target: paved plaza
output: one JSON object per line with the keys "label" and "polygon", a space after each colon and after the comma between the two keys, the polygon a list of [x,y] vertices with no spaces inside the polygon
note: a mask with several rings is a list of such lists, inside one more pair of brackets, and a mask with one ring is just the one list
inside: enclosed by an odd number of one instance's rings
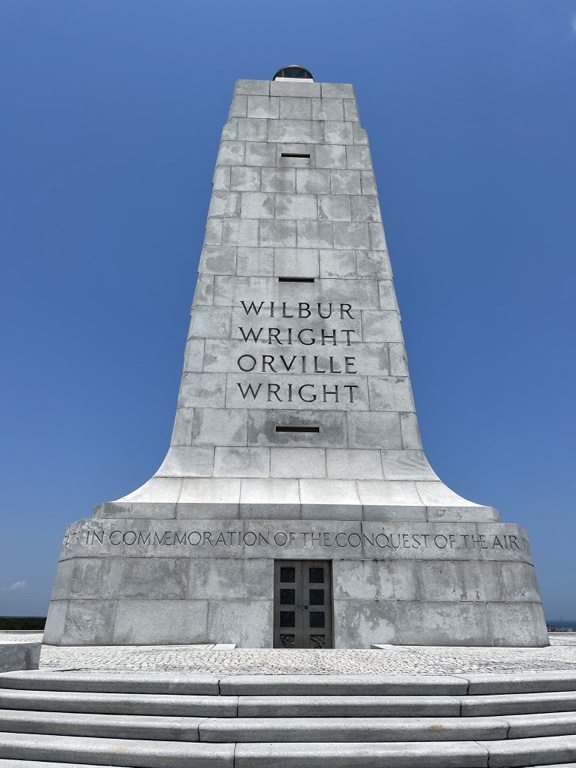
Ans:
{"label": "paved plaza", "polygon": [[[387,646],[376,649],[343,649],[327,650],[237,649],[219,650],[216,645],[110,646],[72,647],[43,646],[39,669],[61,669],[83,671],[167,672],[171,671],[201,673],[266,675],[271,674],[306,674],[329,675],[341,674],[428,675],[470,673],[503,673],[563,670],[576,672],[576,633],[556,633],[550,636],[551,646],[542,648]],[[41,641],[41,634],[8,635],[4,632],[2,642],[28,641]]]}

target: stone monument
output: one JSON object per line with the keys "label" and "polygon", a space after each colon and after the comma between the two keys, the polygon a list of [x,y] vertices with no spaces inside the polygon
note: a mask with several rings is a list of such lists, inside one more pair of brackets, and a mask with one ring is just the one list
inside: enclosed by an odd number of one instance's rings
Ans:
{"label": "stone monument", "polygon": [[152,479],[124,498],[95,507],[93,517],[68,525],[63,542],[43,641],[60,645],[236,643],[240,647],[370,648],[370,643],[543,646],[548,640],[527,535],[518,525],[500,523],[497,510],[467,501],[448,488],[431,469],[422,448],[367,136],[360,123],[352,85],[314,82],[308,70],[293,66],[280,71],[273,80],[238,80],[220,144],[172,438],[166,458]]}

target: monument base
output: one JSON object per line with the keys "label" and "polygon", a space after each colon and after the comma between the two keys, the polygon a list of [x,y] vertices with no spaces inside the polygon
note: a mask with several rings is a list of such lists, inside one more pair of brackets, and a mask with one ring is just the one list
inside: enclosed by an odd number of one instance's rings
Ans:
{"label": "monument base", "polygon": [[[526,532],[516,525],[493,522],[358,521],[326,519],[158,519],[100,517],[79,521],[67,527],[43,641],[55,645],[137,645],[229,642],[245,648],[288,647],[369,648],[372,643],[419,645],[512,646],[548,646],[548,638]],[[111,502],[95,514],[110,514],[116,505]]]}

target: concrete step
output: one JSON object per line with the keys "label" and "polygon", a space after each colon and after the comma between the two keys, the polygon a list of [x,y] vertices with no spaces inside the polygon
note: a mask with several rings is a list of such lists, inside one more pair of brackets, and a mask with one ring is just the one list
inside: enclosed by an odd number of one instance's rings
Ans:
{"label": "concrete step", "polygon": [[97,693],[18,690],[9,690],[5,689],[0,692],[0,709],[6,709],[133,715],[143,715],[193,717],[235,717],[237,713],[237,697],[221,696],[172,695]]}
{"label": "concrete step", "polygon": [[214,743],[275,742],[379,742],[464,741],[516,739],[576,734],[576,713],[554,713],[543,715],[520,715],[506,717],[454,718],[360,718],[340,717],[294,718],[189,718],[58,712],[43,712],[15,710],[0,710],[0,732],[167,741],[198,741]]}
{"label": "concrete step", "polygon": [[367,676],[335,675],[247,675],[243,676],[199,675],[176,673],[122,673],[31,670],[0,674],[0,688],[31,690],[87,691],[115,693],[144,693],[194,695],[279,695],[283,696],[328,695],[356,696],[361,695],[479,695],[576,691],[576,673],[560,671],[493,675],[429,676],[396,676],[374,675]]}
{"label": "concrete step", "polygon": [[416,696],[343,697],[321,696],[284,697],[279,696],[263,697],[138,694],[17,690],[1,689],[0,694],[0,709],[48,711],[191,717],[306,717],[327,716],[354,717],[365,716],[380,717],[393,716],[416,717],[428,716],[469,717],[576,711],[576,692],[557,692],[450,697]]}
{"label": "concrete step", "polygon": [[391,743],[305,744],[240,744],[236,747],[235,768],[340,768],[417,768],[446,768],[450,766],[461,768],[508,768],[523,766],[532,766],[556,763],[564,764],[576,761],[576,735],[516,741],[445,742],[408,744]]}
{"label": "concrete step", "polygon": [[414,742],[503,740],[508,738],[521,739],[528,737],[552,736],[576,734],[576,713],[558,715],[538,716],[539,722],[531,723],[532,715],[516,716],[512,727],[509,718],[482,717],[478,718],[325,718],[260,718],[208,719],[199,724],[199,740],[203,742],[229,743],[300,742],[327,742],[342,743],[365,742]]}
{"label": "concrete step", "polygon": [[83,765],[136,766],[143,768],[181,768],[188,765],[198,768],[299,768],[305,766],[312,768],[412,768],[446,768],[451,765],[460,768],[492,768],[574,762],[576,758],[576,735],[507,741],[387,743],[288,743],[216,744],[55,736],[10,733],[0,735],[0,757],[4,768],[6,760],[31,760]]}
{"label": "concrete step", "polygon": [[234,754],[235,746],[231,744],[203,744],[196,742],[179,742],[144,740],[130,740],[110,738],[73,737],[38,734],[0,733],[0,766],[4,767],[4,759],[45,761],[63,764],[73,763],[94,765],[123,766],[143,768],[182,768],[189,765],[195,768],[234,768]]}
{"label": "concrete step", "polygon": [[199,726],[206,718],[192,717],[162,717],[135,715],[121,715],[67,712],[42,712],[18,710],[0,710],[0,732],[12,732],[36,734],[76,736],[174,741],[199,741]]}
{"label": "concrete step", "polygon": [[112,693],[135,693],[195,695],[219,695],[219,676],[167,673],[125,673],[77,672],[34,670],[29,673],[19,672],[0,674],[0,689],[72,691]]}

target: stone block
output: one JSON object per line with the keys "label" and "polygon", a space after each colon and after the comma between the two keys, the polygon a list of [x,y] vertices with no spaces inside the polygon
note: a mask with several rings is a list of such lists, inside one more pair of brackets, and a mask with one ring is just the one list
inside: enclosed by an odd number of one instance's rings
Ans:
{"label": "stone block", "polygon": [[212,475],[214,464],[214,448],[211,446],[171,446],[162,464],[156,473],[158,477],[167,477],[182,478],[183,476],[196,477],[207,477]]}
{"label": "stone block", "polygon": [[352,84],[332,83],[321,83],[322,91],[322,99],[336,98],[339,99],[350,98],[355,99],[355,92]]}
{"label": "stone block", "polygon": [[207,638],[212,642],[223,643],[233,643],[240,648],[265,648],[270,646],[270,639],[273,635],[273,600],[243,600],[226,600],[210,601],[209,606]]}
{"label": "stone block", "polygon": [[239,276],[272,276],[274,263],[274,252],[272,248],[238,248],[236,269]]}
{"label": "stone block", "polygon": [[[248,414],[248,444],[253,445],[287,447],[346,447],[346,414],[341,412],[289,411],[282,410],[266,411],[251,410]],[[302,427],[319,427],[319,433],[281,432],[275,431],[278,425]]]}
{"label": "stone block", "polygon": [[384,231],[381,223],[368,223],[370,238],[370,249],[374,251],[378,250],[387,251],[387,246]]}
{"label": "stone block", "polygon": [[331,194],[336,195],[344,194],[347,195],[358,195],[362,194],[360,171],[352,170],[330,170],[331,182]]}
{"label": "stone block", "polygon": [[408,561],[341,560],[333,562],[333,585],[334,599],[339,601],[348,600],[371,602],[406,600],[418,600],[418,586],[414,564]]}
{"label": "stone block", "polygon": [[346,249],[368,249],[370,246],[368,224],[363,222],[347,222],[335,221],[333,225],[334,239],[334,247]]}
{"label": "stone block", "polygon": [[420,499],[415,483],[399,481],[358,481],[357,486],[360,500],[365,508],[386,508],[391,507],[399,509],[400,514],[405,513],[409,516],[404,519],[411,520],[416,519],[414,513],[419,511],[421,520],[425,522],[425,508]]}
{"label": "stone block", "polygon": [[391,280],[379,280],[380,309],[385,310],[397,311],[398,309],[394,288]]}
{"label": "stone block", "polygon": [[258,167],[246,166],[232,166],[230,170],[230,189],[240,192],[259,192],[261,184],[261,173],[263,169]]}
{"label": "stone block", "polygon": [[[360,126],[359,122],[352,122],[353,134],[353,143],[355,144],[368,145],[368,141],[367,132]],[[348,115],[351,113],[348,107],[347,114]]]}
{"label": "stone block", "polygon": [[357,253],[357,269],[359,277],[373,277],[387,279],[391,279],[392,273],[389,259],[386,251],[373,251],[359,250]]}
{"label": "stone block", "polygon": [[347,222],[351,221],[350,196],[341,194],[339,195],[327,195],[318,197],[318,219],[325,220],[342,222]]}
{"label": "stone block", "polygon": [[361,174],[361,195],[377,195],[377,187],[374,174],[372,171],[366,171],[364,170],[360,172]]}
{"label": "stone block", "polygon": [[228,307],[201,306],[194,308],[191,318],[191,322],[189,334],[189,338],[210,339],[222,339],[229,338],[230,334],[231,311]]}
{"label": "stone block", "polygon": [[348,428],[348,444],[350,448],[377,448],[400,449],[402,445],[400,418],[397,413],[373,412],[356,412],[348,414],[347,418]]}
{"label": "stone block", "polygon": [[340,98],[324,98],[320,99],[314,98],[312,101],[312,118],[316,120],[333,121],[344,121],[344,113],[343,100]]}
{"label": "stone block", "polygon": [[318,211],[316,195],[294,194],[277,193],[276,196],[276,218],[281,219],[307,219],[314,220],[318,218]]}
{"label": "stone block", "polygon": [[273,219],[275,215],[274,210],[274,194],[263,192],[243,192],[241,199],[241,214],[242,218],[251,219]]}
{"label": "stone block", "polygon": [[370,151],[368,146],[356,145],[346,147],[347,168],[350,169],[372,171],[372,165]]}
{"label": "stone block", "polygon": [[270,452],[269,448],[241,447],[217,447],[215,450],[214,477],[270,477]]}
{"label": "stone block", "polygon": [[237,137],[240,141],[260,142],[266,142],[268,137],[268,123],[266,119],[252,118],[238,120]]}
{"label": "stone block", "polygon": [[271,452],[271,477],[286,478],[326,478],[326,459],[325,450],[321,448],[300,448],[272,447]]}
{"label": "stone block", "polygon": [[300,97],[294,96],[286,97],[280,96],[280,119],[297,120],[312,120],[312,99],[309,97]]}
{"label": "stone block", "polygon": [[296,170],[297,194],[330,194],[330,171],[326,169],[320,169],[298,168]]}
{"label": "stone block", "polygon": [[417,487],[422,501],[426,506],[433,507],[447,507],[451,506],[458,507],[464,506],[475,507],[479,506],[465,499],[457,494],[443,483],[437,480],[430,482],[419,482]]}
{"label": "stone block", "polygon": [[294,193],[296,190],[296,169],[292,168],[262,168],[262,190],[266,192],[275,192]]}
{"label": "stone block", "polygon": [[276,148],[273,143],[263,142],[246,142],[246,153],[245,162],[247,166],[272,167],[276,167]]}
{"label": "stone block", "polygon": [[492,639],[492,644],[496,646],[507,646],[511,645],[521,647],[538,646],[542,647],[550,645],[547,633],[541,603],[519,602],[513,603],[509,601],[488,603],[487,608],[487,618]]}
{"label": "stone block", "polygon": [[260,245],[271,247],[296,247],[297,243],[296,234],[296,221],[283,221],[275,220],[273,221],[262,221],[260,227]]}
{"label": "stone block", "polygon": [[[422,444],[418,426],[417,418],[415,413],[400,413],[400,422],[402,437],[402,448],[407,449],[422,450]],[[398,446],[389,446],[393,448]]]}
{"label": "stone block", "polygon": [[223,223],[223,244],[227,245],[254,246],[258,245],[258,221],[249,219],[225,219]]}
{"label": "stone block", "polygon": [[283,119],[271,121],[268,127],[268,136],[270,142],[284,143],[295,143],[300,144],[304,143],[315,144],[320,144],[323,140],[323,124],[321,121],[305,120],[291,120]]}
{"label": "stone block", "polygon": [[525,601],[537,603],[540,599],[538,586],[534,567],[528,563],[522,562],[502,562],[498,564],[500,572],[500,578],[502,590],[502,599],[506,601],[515,602],[521,602]]}
{"label": "stone block", "polygon": [[326,145],[351,145],[353,142],[353,136],[352,123],[346,122],[326,121],[324,124],[324,140]]}
{"label": "stone block", "polygon": [[[236,248],[232,246],[206,246],[203,250],[202,254],[200,271],[208,273],[209,275],[218,274],[225,274],[229,275],[234,274],[236,261]],[[208,300],[211,296],[204,295],[202,303],[212,303]],[[240,196],[236,195],[239,212]],[[212,282],[210,279],[210,292],[211,293]],[[195,293],[195,298],[198,291],[198,287]]]}
{"label": "stone block", "polygon": [[340,169],[346,169],[346,150],[344,146],[338,145],[320,145],[315,148],[315,160],[317,168]]}
{"label": "stone block", "polygon": [[[43,635],[43,643],[49,645],[60,645],[64,636],[66,615],[68,607],[68,601],[51,598],[45,627]],[[58,571],[64,563],[61,562],[58,565]]]}
{"label": "stone block", "polygon": [[184,478],[181,492],[179,500],[179,504],[196,505],[211,505],[234,506],[238,507],[240,496],[240,479],[228,479],[224,481],[218,478]]}
{"label": "stone block", "polygon": [[327,449],[327,474],[328,478],[368,479],[383,479],[382,466],[380,452],[376,450],[362,449]]}
{"label": "stone block", "polygon": [[296,221],[297,235],[297,244],[299,248],[330,248],[333,246],[332,225],[330,222],[322,221],[301,221]]}
{"label": "stone block", "polygon": [[378,411],[412,412],[415,410],[409,377],[370,377],[369,382],[370,403],[372,409]]}
{"label": "stone block", "polygon": [[256,478],[242,480],[240,503],[240,516],[247,519],[262,518],[268,519],[273,518],[293,517],[298,518],[300,514],[300,501],[298,481],[296,479]]}
{"label": "stone block", "polygon": [[101,596],[106,599],[129,598],[140,598],[148,600],[165,599],[175,600],[184,598],[186,594],[188,578],[188,558],[127,558],[117,557],[106,560],[106,572],[102,581]]}
{"label": "stone block", "polygon": [[363,340],[367,342],[401,342],[403,341],[398,312],[394,311],[376,310],[378,311],[362,311]]}
{"label": "stone block", "polygon": [[264,80],[252,80],[240,79],[236,81],[234,92],[236,94],[261,95],[269,96],[270,88],[270,81]]}
{"label": "stone block", "polygon": [[221,133],[221,140],[238,140],[238,126],[239,118],[236,116],[230,116],[228,122],[224,126]]}
{"label": "stone block", "polygon": [[245,158],[245,143],[241,141],[233,141],[227,140],[221,142],[217,160],[217,166],[230,165],[243,165]]}
{"label": "stone block", "polygon": [[247,107],[247,96],[242,94],[238,94],[233,97],[231,107],[229,113],[229,119],[236,117],[246,117]]}
{"label": "stone block", "polygon": [[348,250],[323,250],[320,250],[320,276],[326,278],[357,278],[356,267],[356,253]]}
{"label": "stone block", "polygon": [[147,645],[180,644],[185,636],[189,644],[205,642],[207,634],[208,601],[202,600],[143,600],[118,600],[114,629],[113,642],[107,644],[134,645]]}
{"label": "stone block", "polygon": [[198,600],[229,600],[236,599],[261,601],[270,599],[270,586],[273,582],[274,565],[272,559],[223,559],[197,560],[191,559],[189,563],[189,574],[187,598]]}
{"label": "stone block", "polygon": [[415,450],[404,450],[400,451],[392,450],[383,450],[383,464],[384,476],[386,480],[399,480],[430,481],[439,480],[430,466],[423,452]]}
{"label": "stone block", "polygon": [[318,250],[310,248],[301,249],[276,248],[274,256],[274,274],[278,276],[311,277],[319,277],[319,257]]}
{"label": "stone block", "polygon": [[220,166],[216,167],[213,176],[213,189],[218,190],[226,190],[230,189],[230,166]]}
{"label": "stone block", "polygon": [[223,444],[231,446],[247,445],[247,411],[238,409],[222,409],[195,408],[192,443],[200,445],[212,445]]}
{"label": "stone block", "polygon": [[170,444],[173,446],[190,446],[192,439],[192,428],[194,412],[194,408],[184,408],[177,408],[174,426]]}
{"label": "stone block", "polygon": [[356,600],[349,598],[344,600],[340,599],[334,599],[334,625],[338,627],[335,640],[335,648],[370,648],[372,643],[388,643],[395,642],[397,637],[396,622],[398,602],[379,601],[367,602],[364,598]]}
{"label": "stone block", "polygon": [[[403,343],[389,343],[388,345],[390,366],[390,374],[393,376],[408,376],[408,369],[406,351]],[[399,323],[396,333],[399,329]]]}
{"label": "stone block", "polygon": [[185,372],[182,377],[182,381],[179,398],[179,406],[184,408],[203,407],[223,408],[225,401],[225,382],[224,377],[211,373],[191,373]]}
{"label": "stone block", "polygon": [[134,491],[116,501],[137,503],[141,502],[148,503],[156,503],[175,504],[178,500],[181,488],[182,482],[181,478],[163,477],[158,477],[154,476],[142,486]]}
{"label": "stone block", "polygon": [[357,121],[359,120],[357,104],[355,99],[344,99],[344,119],[348,121]]}
{"label": "stone block", "polygon": [[360,520],[362,511],[355,482],[351,480],[341,479],[300,479],[300,494],[302,506],[302,518],[309,519]]}
{"label": "stone block", "polygon": [[260,95],[249,95],[247,99],[247,109],[246,116],[249,118],[259,118],[278,119],[280,115],[279,108],[279,99],[275,97]]}
{"label": "stone block", "polygon": [[[233,275],[236,268],[236,249],[232,246],[213,246],[207,245],[202,252],[201,271],[214,275]],[[205,300],[208,298],[205,295],[203,303],[212,303]],[[210,279],[210,289],[213,283]],[[241,197],[237,194],[238,202]]]}
{"label": "stone block", "polygon": [[[209,306],[213,304],[213,298],[214,284],[213,275],[204,273],[201,272],[198,276],[196,288],[193,301],[193,308],[200,306]],[[201,257],[201,266],[204,267],[204,257]],[[205,251],[209,248],[213,246],[205,246]],[[216,246],[216,248],[220,248],[223,246]]]}
{"label": "stone block", "polygon": [[86,637],[90,638],[91,643],[95,645],[113,645],[113,635],[114,619],[116,611],[116,600],[91,599],[93,600],[69,600],[66,616],[64,631],[60,638],[62,643],[68,645],[81,645],[86,643]]}
{"label": "stone block", "polygon": [[364,194],[360,196],[351,197],[352,221],[380,222],[381,218],[380,209],[377,197]]}
{"label": "stone block", "polygon": [[281,81],[277,80],[270,83],[270,94],[276,96],[300,97],[315,98],[319,98],[321,94],[320,83],[316,83],[306,79],[294,79],[289,81]]}
{"label": "stone block", "polygon": [[[30,640],[29,642],[18,642],[12,643],[0,642],[0,674],[20,670],[31,670],[38,669],[41,649],[42,645],[41,642],[34,642]],[[28,719],[29,715],[25,717]]]}
{"label": "stone block", "polygon": [[223,220],[219,219],[208,219],[205,230],[204,246],[209,245],[222,245],[223,239]]}
{"label": "stone block", "polygon": [[427,644],[452,646],[493,645],[489,627],[485,602],[441,602],[401,601],[397,603],[396,628],[396,643],[412,645],[421,643],[425,636]]}
{"label": "stone block", "polygon": [[451,601],[460,602],[497,601],[501,600],[501,588],[498,568],[499,564],[495,562],[469,561],[433,561],[427,560],[413,564],[418,586],[418,599],[424,602]]}

